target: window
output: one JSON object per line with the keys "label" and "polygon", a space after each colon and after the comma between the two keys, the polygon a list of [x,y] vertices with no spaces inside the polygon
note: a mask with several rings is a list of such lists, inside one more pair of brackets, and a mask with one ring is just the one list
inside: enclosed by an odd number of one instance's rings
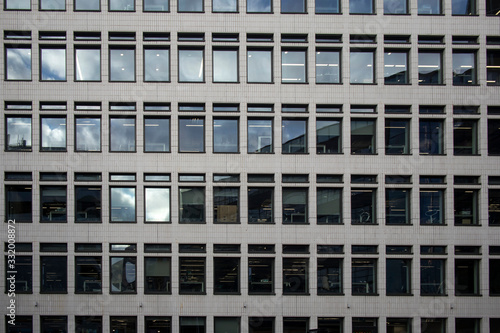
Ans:
{"label": "window", "polygon": [[387,321],[387,333],[408,333],[412,332],[412,319],[410,318],[387,318],[386,323]]}
{"label": "window", "polygon": [[420,225],[429,224],[433,225],[436,224],[444,224],[444,190],[437,189],[435,190],[420,190]]}
{"label": "window", "polygon": [[6,144],[6,151],[31,151],[32,147],[32,120],[30,116],[5,116],[6,122],[6,136],[5,140]]}
{"label": "window", "polygon": [[500,259],[490,259],[489,262],[489,295],[492,296],[496,296],[500,295]]}
{"label": "window", "polygon": [[198,187],[180,187],[179,190],[179,223],[205,223],[205,192],[204,188]]}
{"label": "window", "polygon": [[459,51],[455,50],[453,53],[453,85],[473,85],[477,84],[476,58],[476,51]]}
{"label": "window", "polygon": [[248,258],[248,294],[274,294],[274,258]]}
{"label": "window", "polygon": [[[374,51],[370,50],[350,50],[350,84],[375,84],[375,69],[374,65],[375,57]],[[367,0],[371,2],[373,0]]]}
{"label": "window", "polygon": [[235,83],[239,81],[238,74],[238,50],[234,49],[213,49],[213,82],[218,82]]}
{"label": "window", "polygon": [[239,150],[239,120],[232,118],[213,118],[213,145],[214,153],[237,153]]}
{"label": "window", "polygon": [[66,5],[65,0],[40,0],[40,10],[64,10],[66,9]]}
{"label": "window", "polygon": [[135,126],[136,121],[135,118],[129,117],[110,117],[110,152],[134,152],[136,148],[135,135]]}
{"label": "window", "polygon": [[440,15],[441,13],[441,0],[418,0],[418,15]]}
{"label": "window", "polygon": [[410,224],[410,190],[404,189],[386,189],[386,225],[397,225]]}
{"label": "window", "polygon": [[170,222],[170,188],[152,187],[147,187],[144,189],[145,193],[145,222]]}
{"label": "window", "polygon": [[[487,64],[486,68],[487,72],[487,84],[490,85],[500,85],[500,50],[487,50]],[[497,9],[500,8],[500,7],[497,7]]]}
{"label": "window", "polygon": [[500,225],[500,190],[494,189],[490,189],[489,192],[488,214],[489,216],[489,225]]}
{"label": "window", "polygon": [[235,187],[214,187],[213,192],[214,200],[213,198],[214,219],[214,223],[239,223],[239,188]]}
{"label": "window", "polygon": [[157,47],[153,48],[145,47],[144,52],[144,82],[170,82],[170,51],[168,47],[159,48]]}
{"label": "window", "polygon": [[226,333],[224,332],[240,333],[240,318],[238,317],[214,317],[214,333]]}
{"label": "window", "polygon": [[204,49],[179,49],[178,54],[178,60],[179,82],[204,82],[205,79],[204,74]]}
{"label": "window", "polygon": [[443,84],[442,59],[442,51],[419,51],[418,56],[418,76],[419,84],[423,85],[426,84]]}
{"label": "window", "polygon": [[306,13],[306,5],[305,0],[281,0],[281,13]]}
{"label": "window", "polygon": [[92,151],[97,152],[101,150],[101,121],[100,117],[75,117],[75,151]]}
{"label": "window", "polygon": [[377,259],[352,259],[352,295],[375,295],[377,292]]}
{"label": "window", "polygon": [[135,294],[137,291],[137,284],[136,279],[137,275],[136,270],[137,267],[136,262],[137,261],[136,257],[110,257],[110,293],[122,293]]}
{"label": "window", "polygon": [[178,0],[178,12],[204,12],[204,1],[202,0]]}
{"label": "window", "polygon": [[66,117],[52,117],[42,116],[40,120],[41,122],[41,151],[66,151]]}
{"label": "window", "polygon": [[500,155],[500,119],[488,119],[488,154],[491,155]]}
{"label": "window", "polygon": [[248,119],[248,153],[273,153],[273,119]]}
{"label": "window", "polygon": [[180,257],[179,260],[179,294],[205,294],[205,258],[201,257]]}
{"label": "window", "polygon": [[270,187],[263,187],[259,188],[248,188],[248,223],[274,223],[273,211],[274,193],[274,189]]}
{"label": "window", "polygon": [[480,271],[480,261],[476,259],[455,259],[455,296],[469,296],[473,295],[478,296],[480,295],[479,285],[480,277],[479,275]]}
{"label": "window", "polygon": [[352,224],[375,224],[377,223],[375,210],[376,206],[376,191],[373,189],[353,189],[351,192],[351,220]]}
{"label": "window", "polygon": [[410,154],[410,149],[409,145],[410,143],[410,120],[406,119],[385,119],[385,153],[388,155],[395,155]]}
{"label": "window", "polygon": [[424,119],[420,119],[419,128],[419,150],[421,155],[437,155],[444,154],[444,122],[441,120]]}
{"label": "window", "polygon": [[420,259],[420,284],[421,295],[446,295],[445,276],[446,275],[445,260],[444,259]]}
{"label": "window", "polygon": [[112,11],[135,11],[135,0],[108,0],[109,2],[109,10]]}
{"label": "window", "polygon": [[453,0],[452,3],[452,15],[477,15],[476,8],[476,0]]}
{"label": "window", "polygon": [[397,15],[408,14],[408,4],[407,0],[384,0],[384,14],[387,15]]}
{"label": "window", "polygon": [[[31,256],[23,256],[15,255],[15,263],[13,267],[9,264],[7,255],[5,258],[5,277],[10,276],[9,271],[16,271],[15,280],[15,288],[14,292],[17,294],[28,294],[32,293],[33,289],[32,282],[33,269],[32,258]],[[12,292],[11,284],[11,280],[6,280],[9,282],[5,284],[5,293],[9,293]],[[20,252],[17,245],[14,251]],[[18,323],[16,319],[16,328]]]}
{"label": "window", "polygon": [[282,79],[282,83],[307,83],[306,58],[306,51],[300,50],[283,50],[281,54],[282,56]]}
{"label": "window", "polygon": [[342,152],[341,141],[341,120],[337,119],[318,118],[316,121],[316,142],[317,154],[337,154]]}
{"label": "window", "polygon": [[48,45],[41,45],[40,48],[40,79],[43,81],[66,81],[66,49],[64,46]]}
{"label": "window", "polygon": [[375,131],[376,129],[375,124],[375,120],[367,119],[352,119],[351,122],[351,154],[376,154]]}
{"label": "window", "polygon": [[76,202],[75,213],[75,222],[101,222],[101,201],[102,191],[100,186],[75,186],[75,198]]}
{"label": "window", "polygon": [[145,332],[169,333],[173,332],[172,331],[171,323],[172,321],[171,317],[164,316],[160,317],[152,316],[145,316]]}
{"label": "window", "polygon": [[92,46],[75,46],[75,81],[101,81],[101,50],[99,46]]}
{"label": "window", "polygon": [[122,46],[120,47],[110,47],[109,52],[109,81],[120,82],[131,82],[135,81],[135,47],[126,47]]}
{"label": "window", "polygon": [[411,295],[411,259],[387,259],[386,264],[386,289],[387,295]]}
{"label": "window", "polygon": [[102,293],[102,257],[78,256],[75,259],[75,293]]}
{"label": "window", "polygon": [[343,223],[342,218],[342,189],[338,188],[317,188],[317,224],[339,224]]}
{"label": "window", "polygon": [[170,152],[170,118],[166,117],[144,117],[144,152]]}
{"label": "window", "polygon": [[323,295],[340,294],[343,292],[343,288],[342,284],[343,280],[343,263],[342,259],[328,258],[318,258],[317,263],[317,284],[318,288],[317,289],[318,295]]}
{"label": "window", "polygon": [[77,11],[100,11],[100,0],[75,0],[74,3],[74,10]]}
{"label": "window", "polygon": [[408,65],[408,51],[391,50],[389,51],[385,51],[384,56],[384,84],[409,84]]}
{"label": "window", "polygon": [[31,71],[32,67],[31,60],[31,45],[5,45],[5,72],[6,70],[5,77],[6,80],[25,80],[29,81],[32,79],[32,75]]}
{"label": "window", "polygon": [[40,198],[41,210],[41,222],[67,222],[67,214],[66,207],[67,203],[66,192],[66,186],[41,186],[41,194]]}
{"label": "window", "polygon": [[6,220],[14,220],[17,222],[32,222],[32,189],[31,185],[8,185],[5,187],[6,195]]}
{"label": "window", "polygon": [[68,329],[67,320],[67,316],[40,316],[40,331],[44,333],[49,332],[49,333],[56,332],[67,333],[67,327]]}
{"label": "window", "polygon": [[349,0],[349,13],[352,14],[375,14],[375,12],[373,0]]}
{"label": "window", "polygon": [[238,12],[238,0],[231,0],[227,1],[221,0],[212,0],[212,11],[215,12]]}
{"label": "window", "polygon": [[307,188],[283,188],[282,194],[283,196],[283,224],[303,224],[308,223],[308,192]]}
{"label": "window", "polygon": [[446,332],[446,319],[442,318],[422,318],[421,321],[421,332],[424,333],[441,333]]}
{"label": "window", "polygon": [[145,283],[144,292],[148,294],[163,294],[171,292],[171,259],[168,257],[144,257],[145,263]]}
{"label": "window", "polygon": [[309,318],[302,318],[296,317],[286,318],[287,317],[283,318],[283,333],[302,333],[309,332]]}
{"label": "window", "polygon": [[110,200],[111,204],[110,219],[111,222],[136,222],[136,187],[110,187]]}
{"label": "window", "polygon": [[31,10],[31,0],[6,0],[5,3],[5,7],[3,7],[7,10]]}
{"label": "window", "polygon": [[293,119],[283,119],[282,122],[282,153],[307,153],[307,120]]}
{"label": "window", "polygon": [[240,283],[240,258],[230,257],[220,257],[222,258],[214,257],[214,294],[238,294],[240,291],[239,285]]}
{"label": "window", "polygon": [[332,333],[340,333],[342,332],[343,324],[343,318],[334,318],[322,317],[318,317],[318,330],[322,331],[326,331]]}
{"label": "window", "polygon": [[470,190],[454,189],[455,219],[455,225],[476,225],[479,223],[478,220],[477,205],[478,207],[478,194],[477,190]]}
{"label": "window", "polygon": [[67,256],[40,256],[40,263],[41,280],[40,293],[67,293]]}
{"label": "window", "polygon": [[473,120],[455,119],[453,124],[454,124],[453,136],[454,146],[454,155],[475,155],[478,153],[477,146],[477,121]]}
{"label": "window", "polygon": [[340,58],[341,50],[323,49],[316,49],[316,83],[341,83],[341,71]]}
{"label": "window", "polygon": [[148,12],[168,12],[169,10],[169,0],[144,0],[143,3],[143,11]]}
{"label": "window", "polygon": [[308,283],[309,275],[308,270],[309,260],[304,258],[283,258],[283,294],[308,294]]}
{"label": "window", "polygon": [[247,0],[247,13],[271,13],[272,11],[272,0]]}
{"label": "window", "polygon": [[[273,83],[272,68],[272,50],[268,49],[247,49],[247,83]],[[305,63],[303,63],[303,67],[305,68]]]}
{"label": "window", "polygon": [[315,13],[318,14],[339,14],[340,12],[340,0],[318,0],[316,1],[315,2]]}
{"label": "window", "polygon": [[75,333],[97,332],[102,332],[102,316],[75,316]]}
{"label": "window", "polygon": [[194,117],[190,117],[188,118],[179,118],[179,152],[188,152],[192,153],[197,152],[205,152],[204,125],[204,118]]}

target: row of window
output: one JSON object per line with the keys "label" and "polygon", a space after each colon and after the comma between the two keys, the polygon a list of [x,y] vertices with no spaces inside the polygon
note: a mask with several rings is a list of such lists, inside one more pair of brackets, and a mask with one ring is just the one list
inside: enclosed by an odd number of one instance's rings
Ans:
{"label": "row of window", "polygon": [[[178,136],[172,143],[171,116],[143,116],[143,131],[138,127],[136,116],[110,116],[108,124],[102,123],[102,116],[74,116],[74,143],[68,142],[67,117],[60,115],[41,115],[39,119],[40,125],[39,150],[43,152],[65,152],[73,145],[76,152],[102,152],[102,133],[109,133],[109,152],[137,152],[137,134],[143,134],[143,152],[171,152],[174,146],[179,153],[205,153],[207,144],[206,116],[179,116],[177,127]],[[350,123],[350,133],[346,133],[342,118],[315,118],[315,143],[309,143],[309,120],[305,118],[281,118],[281,127],[277,127],[273,117],[254,118],[249,117],[246,122],[246,153],[270,154],[277,151],[275,134],[281,134],[281,154],[309,154],[309,147],[315,147],[316,154],[340,154],[349,149],[351,154],[373,155],[380,152],[377,141],[377,120],[372,118],[351,118]],[[212,149],[214,153],[239,153],[241,130],[239,117],[213,117],[211,132]],[[383,149],[387,155],[410,155],[415,148],[411,143],[412,121],[407,118],[386,118],[384,126],[385,141]],[[5,115],[5,151],[32,151],[33,121],[37,119],[27,115]],[[419,139],[418,144],[418,152],[422,155],[442,155],[446,153],[445,130],[445,119],[435,118],[420,118],[418,124]],[[453,119],[453,155],[479,155],[479,137],[480,119]],[[500,119],[488,119],[486,136],[489,155],[500,155]],[[350,134],[350,147],[346,136]],[[102,127],[107,125],[108,129]]]}
{"label": "row of window", "polygon": [[[39,219],[43,223],[64,223],[71,221],[78,223],[100,223],[108,217],[110,222],[120,222],[171,223],[174,219],[181,223],[205,223],[211,220],[215,223],[231,223],[236,224],[246,220],[250,224],[272,224],[281,220],[283,224],[307,224],[315,220],[317,224],[340,225],[349,222],[353,224],[370,225],[381,223],[388,225],[411,225],[418,220],[421,225],[444,225],[452,221],[458,226],[475,226],[486,220],[490,226],[500,226],[500,189],[488,189],[488,205],[487,216],[480,214],[480,189],[469,188],[453,190],[453,204],[454,212],[452,218],[445,216],[446,190],[438,187],[419,189],[419,203],[411,203],[417,200],[411,196],[411,188],[385,188],[385,215],[377,211],[377,188],[351,188],[349,196],[343,195],[343,188],[317,187],[315,193],[315,200],[310,195],[309,187],[284,187],[276,194],[274,187],[249,186],[244,197],[240,187],[224,186],[211,188],[212,212],[207,216],[207,195],[205,186],[179,186],[176,200],[178,207],[177,214],[171,212],[172,196],[170,187],[143,187],[143,210],[137,207],[138,188],[134,186],[109,186],[109,215],[103,212],[108,201],[103,199],[103,188],[98,185],[74,186],[74,209],[68,215],[68,194],[66,185],[40,185],[40,199]],[[31,185],[5,185],[6,209],[5,218],[18,222],[33,222],[32,204],[33,194]],[[308,206],[316,202],[316,216],[311,216]],[[350,216],[343,211],[343,200],[350,206]],[[275,203],[277,194],[281,196],[281,207]],[[418,217],[410,209],[418,207]]]}
{"label": "row of window", "polygon": [[[205,83],[205,51],[203,46],[185,46],[178,49],[178,82],[193,83]],[[108,78],[110,82],[136,82],[136,47],[123,46],[109,46],[109,72]],[[32,80],[32,49],[30,44],[5,44],[5,80]],[[66,45],[40,45],[40,71],[39,80],[44,81],[67,81],[67,62]],[[317,47],[315,53],[315,83],[320,84],[342,84],[342,49]],[[376,84],[376,50],[372,48],[354,48],[349,51],[349,83],[354,84]],[[239,48],[213,48],[212,55],[212,79],[214,83],[240,83],[239,58]],[[102,81],[101,61],[101,47],[97,45],[75,46],[74,81]],[[281,83],[292,84],[303,84],[308,82],[309,76],[307,69],[307,48],[281,48]],[[169,46],[144,47],[144,65],[143,78],[145,82],[171,82]],[[252,48],[248,47],[246,58],[247,83],[273,83],[273,48]],[[421,49],[418,53],[418,85],[444,85],[443,49]],[[389,85],[410,84],[409,49],[385,49],[384,54],[384,83]],[[453,85],[478,85],[477,50],[465,49],[454,49],[452,57]],[[486,56],[486,81],[488,85],[500,85],[500,50],[488,49]]]}
{"label": "row of window", "polygon": [[[248,333],[306,333],[312,331],[312,327],[317,327],[318,332],[340,333],[349,331],[345,326],[350,325],[353,332],[378,333],[381,328],[386,326],[386,332],[409,333],[413,332],[430,333],[445,333],[452,318],[400,318],[352,317],[349,323],[342,317],[318,317],[315,324],[311,322],[309,317],[283,317],[282,329],[278,329],[275,317],[270,316],[262,317],[253,317],[244,318],[248,323]],[[242,317],[213,317],[213,331],[207,327],[207,317],[183,316],[178,316],[178,331],[172,327],[174,319],[170,316],[141,316],[109,316],[109,332],[118,332],[135,333],[141,330],[137,327],[142,324],[145,328],[144,332],[167,333],[177,332],[182,333],[204,333],[208,332],[221,333],[231,332],[238,333],[242,331],[241,325]],[[101,333],[105,330],[102,316],[83,316],[75,315],[74,322],[67,316],[51,316],[41,315],[39,319],[40,325],[40,332],[45,333],[51,332],[68,333],[68,324],[75,328],[76,333]],[[500,333],[500,318],[454,318],[455,333],[481,333],[484,322],[489,323],[490,333]],[[10,318],[6,315],[6,333],[33,333],[33,316],[16,316],[16,326],[9,325]],[[107,316],[104,320],[108,320]]]}
{"label": "row of window", "polygon": [[[466,16],[478,15],[478,5],[476,0],[451,0],[452,15]],[[417,15],[444,15],[444,5],[442,0],[418,0],[417,9]],[[383,0],[383,13],[389,15],[405,15],[410,14],[410,5],[408,0]],[[349,0],[349,14],[375,14],[377,5],[375,0]],[[209,8],[212,12],[233,13],[239,13],[239,0],[212,0]],[[341,14],[340,0],[315,0],[315,14]],[[305,0],[280,0],[280,13],[307,13],[308,6]],[[273,13],[273,0],[246,0],[246,13]],[[143,0],[142,7],[143,12],[170,12],[170,0]],[[205,12],[204,0],[177,0],[177,12]],[[107,0],[107,7],[108,11],[127,12],[134,12],[136,8],[135,0]],[[73,11],[101,11],[101,0],[74,0]],[[66,0],[39,0],[39,11],[66,11]],[[32,10],[31,0],[5,0],[4,10]],[[499,4],[498,0],[485,0],[485,15],[494,16],[498,15]]]}

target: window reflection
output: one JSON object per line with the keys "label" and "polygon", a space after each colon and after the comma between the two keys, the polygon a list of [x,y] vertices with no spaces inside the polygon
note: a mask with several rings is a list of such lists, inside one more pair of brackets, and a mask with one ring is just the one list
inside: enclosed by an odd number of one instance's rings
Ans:
{"label": "window reflection", "polygon": [[282,51],[282,83],[306,83],[306,51]]}
{"label": "window reflection", "polygon": [[250,13],[268,13],[272,12],[272,0],[247,0],[247,12]]}
{"label": "window reflection", "polygon": [[179,82],[204,82],[204,50],[179,50]]}
{"label": "window reflection", "polygon": [[143,5],[143,11],[156,11],[160,12],[169,11],[169,0],[144,0]]}
{"label": "window reflection", "polygon": [[170,65],[169,54],[169,49],[144,49],[144,81],[166,82],[170,80],[169,63]]}
{"label": "window reflection", "polygon": [[419,129],[419,134],[420,154],[433,155],[444,154],[444,124],[442,120],[420,120]]}
{"label": "window reflection", "polygon": [[454,155],[472,155],[477,154],[477,120],[465,120],[455,119],[454,122],[453,143]]}
{"label": "window reflection", "polygon": [[76,203],[75,208],[75,222],[101,222],[101,195],[102,191],[100,186],[76,186],[75,189],[75,199]]}
{"label": "window reflection", "polygon": [[273,209],[274,195],[273,197],[274,189],[272,188],[248,188],[248,223],[273,223]]}
{"label": "window reflection", "polygon": [[308,270],[309,260],[304,258],[283,258],[283,294],[306,294],[309,290],[308,282],[309,278]]}
{"label": "window reflection", "polygon": [[444,224],[444,190],[420,190],[420,224]]}
{"label": "window reflection", "polygon": [[350,14],[372,14],[374,13],[373,0],[349,0],[349,10]]}
{"label": "window reflection", "polygon": [[238,123],[239,123],[237,119],[214,119],[213,122],[214,148],[214,152],[234,153],[239,151],[239,136]]}
{"label": "window reflection", "polygon": [[128,152],[135,151],[135,118],[120,118],[110,117],[110,151],[117,151]]}
{"label": "window reflection", "polygon": [[406,14],[408,13],[407,4],[407,0],[384,0],[384,14]]}
{"label": "window reflection", "polygon": [[75,133],[75,151],[101,151],[101,140],[100,136],[101,132],[101,119],[98,117],[79,117],[75,119]]}
{"label": "window reflection", "polygon": [[350,83],[365,84],[370,84],[374,83],[374,51],[350,51]]}
{"label": "window reflection", "polygon": [[281,13],[305,13],[306,11],[305,0],[281,0]]}
{"label": "window reflection", "polygon": [[6,150],[11,151],[27,150],[31,150],[32,146],[32,122],[31,117],[12,117],[8,116],[6,119],[7,134],[6,137]]}
{"label": "window reflection", "polygon": [[333,14],[340,13],[340,7],[339,0],[316,0],[315,3],[315,13],[320,14]]}
{"label": "window reflection", "polygon": [[179,152],[205,152],[204,131],[204,118],[179,118]]}
{"label": "window reflection", "polygon": [[476,13],[476,0],[452,0],[452,15],[475,15]]}
{"label": "window reflection", "polygon": [[317,50],[316,55],[316,83],[340,83],[340,51],[321,50]]}
{"label": "window reflection", "polygon": [[101,81],[101,52],[100,48],[93,49],[81,48],[77,48],[75,51],[75,81]]}
{"label": "window reflection", "polygon": [[29,46],[25,47],[14,47],[6,46],[6,80],[31,80],[31,49]]}
{"label": "window reflection", "polygon": [[41,0],[40,3],[40,10],[64,10],[66,9],[66,5],[65,0]]}
{"label": "window reflection", "polygon": [[99,11],[100,9],[100,0],[75,0],[75,8],[74,6],[75,11]]}
{"label": "window reflection", "polygon": [[409,120],[403,119],[386,119],[385,126],[385,150],[386,154],[409,154],[410,150],[409,149],[409,131],[410,125]]}
{"label": "window reflection", "polygon": [[205,192],[204,188],[198,187],[183,187],[179,189],[179,223],[201,223],[205,222]]}
{"label": "window reflection", "polygon": [[137,285],[136,278],[137,275],[136,270],[136,261],[138,260],[134,257],[111,257],[110,260],[111,267],[110,272],[110,293],[136,293],[137,289]]}
{"label": "window reflection", "polygon": [[250,119],[248,121],[248,153],[273,153],[273,121],[270,119],[266,120]]}
{"label": "window reflection", "polygon": [[145,188],[145,222],[170,222],[170,188]]}
{"label": "window reflection", "polygon": [[342,223],[342,218],[341,214],[342,208],[342,190],[335,188],[317,188],[317,224],[338,224]]}
{"label": "window reflection", "polygon": [[446,293],[445,280],[445,260],[441,259],[421,259],[420,264],[420,279],[421,283],[420,287],[421,291],[421,295],[443,295]]}
{"label": "window reflection", "polygon": [[247,50],[247,74],[249,83],[272,83],[272,50]]}
{"label": "window reflection", "polygon": [[352,224],[377,224],[376,211],[376,191],[372,189],[353,189],[351,192],[351,220]]}
{"label": "window reflection", "polygon": [[112,11],[134,11],[135,9],[135,1],[133,0],[109,0],[109,10]]}
{"label": "window reflection", "polygon": [[238,82],[238,51],[234,50],[213,50],[213,82]]}
{"label": "window reflection", "polygon": [[110,58],[109,81],[135,81],[135,49],[110,49]]}
{"label": "window reflection", "polygon": [[418,0],[418,14],[421,15],[437,15],[441,14],[441,0]]}
{"label": "window reflection", "polygon": [[203,12],[204,10],[203,5],[204,7],[204,0],[178,0],[178,12]]}
{"label": "window reflection", "polygon": [[317,261],[317,281],[318,287],[317,291],[318,295],[333,294],[338,294],[342,293],[343,289],[342,284],[342,274],[343,276],[342,267],[342,259],[324,258],[319,258]]}
{"label": "window reflection", "polygon": [[5,9],[10,9],[14,10],[17,9],[26,10],[30,10],[31,8],[31,0],[5,0]]}
{"label": "window reflection", "polygon": [[442,52],[419,52],[418,57],[419,83],[420,84],[442,84],[442,71],[441,67],[442,59]]}
{"label": "window reflection", "polygon": [[411,260],[407,259],[387,259],[386,264],[386,291],[387,295],[393,295],[410,294],[411,292],[410,280],[411,276]]}
{"label": "window reflection", "polygon": [[144,151],[149,152],[170,152],[170,118],[144,118]]}
{"label": "window reflection", "polygon": [[355,119],[351,121],[351,154],[376,154],[375,120]]}
{"label": "window reflection", "polygon": [[408,55],[407,52],[402,52],[390,51],[384,53],[384,78],[385,84],[404,84],[408,83],[407,59]]}
{"label": "window reflection", "polygon": [[410,190],[402,189],[386,189],[386,225],[399,224],[410,224]]}
{"label": "window reflection", "polygon": [[477,83],[476,66],[476,52],[453,52],[453,85],[472,85]]}
{"label": "window reflection", "polygon": [[308,192],[307,188],[283,188],[283,223],[308,223]]}
{"label": "window reflection", "polygon": [[66,117],[41,117],[41,150],[46,151],[66,151]]}
{"label": "window reflection", "polygon": [[136,222],[136,189],[133,187],[111,187],[110,190],[110,195],[111,207],[110,218],[111,222]]}
{"label": "window reflection", "polygon": [[238,1],[236,0],[213,0],[212,3],[212,11],[215,12],[237,12],[238,10]]}
{"label": "window reflection", "polygon": [[332,119],[318,119],[316,122],[316,136],[317,140],[316,145],[318,154],[330,154],[341,153],[341,140],[340,131],[341,121]]}
{"label": "window reflection", "polygon": [[41,73],[41,80],[56,81],[62,81],[66,80],[66,48],[51,48],[41,47],[40,51]]}
{"label": "window reflection", "polygon": [[298,120],[294,119],[292,120],[282,120],[282,153],[307,153],[307,120]]}
{"label": "window reflection", "polygon": [[[144,257],[145,263],[145,288],[144,292],[149,293],[162,294],[171,292],[171,259],[167,257]],[[154,332],[162,332],[156,329],[155,328]]]}

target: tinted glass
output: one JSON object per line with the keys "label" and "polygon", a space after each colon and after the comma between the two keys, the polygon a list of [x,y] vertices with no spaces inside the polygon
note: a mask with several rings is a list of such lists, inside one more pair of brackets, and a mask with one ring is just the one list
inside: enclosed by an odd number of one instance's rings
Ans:
{"label": "tinted glass", "polygon": [[110,215],[110,220],[113,222],[135,222],[136,218],[136,189],[132,187],[123,187],[121,188],[111,188],[110,191],[111,210]]}
{"label": "tinted glass", "polygon": [[101,81],[101,49],[75,49],[75,81]]}
{"label": "tinted glass", "polygon": [[62,81],[66,80],[66,49],[48,48],[44,48],[42,47],[40,51],[41,65],[41,80],[54,81]]}
{"label": "tinted glass", "polygon": [[204,50],[179,50],[179,82],[204,82]]}
{"label": "tinted glass", "polygon": [[170,151],[170,118],[144,118],[144,125],[145,126],[144,133],[144,150],[147,152],[166,152]]}
{"label": "tinted glass", "polygon": [[214,148],[214,152],[238,152],[239,148],[239,144],[238,136],[239,132],[237,119],[214,119],[213,122]]}
{"label": "tinted glass", "polygon": [[6,139],[6,150],[10,151],[23,150],[31,150],[32,142],[32,133],[31,135],[32,128],[31,117],[6,117],[6,130],[7,134]]}
{"label": "tinted glass", "polygon": [[62,151],[66,150],[66,118],[47,118],[41,117],[41,150],[48,151]]}
{"label": "tinted glass", "polygon": [[272,12],[272,1],[270,0],[247,0],[247,12],[251,13],[254,12],[256,13],[261,12],[265,12],[267,13]]}
{"label": "tinted glass", "polygon": [[340,83],[340,51],[317,50],[316,55],[316,83]]}
{"label": "tinted glass", "polygon": [[149,81],[164,82],[170,80],[169,63],[169,49],[144,49],[144,81]]}
{"label": "tinted glass", "polygon": [[75,0],[75,8],[74,6],[75,11],[96,11],[100,10],[100,0]]}
{"label": "tinted glass", "polygon": [[144,0],[143,5],[143,11],[169,11],[169,0]]}
{"label": "tinted glass", "polygon": [[134,0],[109,0],[109,10],[112,11],[134,11],[135,9],[135,5]]}
{"label": "tinted glass", "polygon": [[306,74],[306,51],[282,51],[282,83],[307,83]]}
{"label": "tinted glass", "polygon": [[110,151],[135,151],[135,118],[110,118]]}
{"label": "tinted glass", "polygon": [[259,82],[264,83],[268,83],[272,82],[272,51],[268,50],[248,50],[247,55],[247,67],[248,82],[251,83]]}
{"label": "tinted glass", "polygon": [[374,83],[374,53],[371,51],[350,51],[350,83],[369,84]]}
{"label": "tinted glass", "polygon": [[131,49],[110,49],[109,78],[110,81],[135,81],[135,50]]}
{"label": "tinted glass", "polygon": [[272,138],[273,130],[273,120],[256,120],[248,119],[248,153],[269,153],[273,152],[273,136]]}
{"label": "tinted glass", "polygon": [[31,47],[24,48],[6,47],[6,80],[31,80]]}
{"label": "tinted glass", "polygon": [[101,128],[101,118],[75,118],[75,125],[76,127],[75,132],[76,146],[75,151],[100,151],[101,147],[101,140],[100,136]]}

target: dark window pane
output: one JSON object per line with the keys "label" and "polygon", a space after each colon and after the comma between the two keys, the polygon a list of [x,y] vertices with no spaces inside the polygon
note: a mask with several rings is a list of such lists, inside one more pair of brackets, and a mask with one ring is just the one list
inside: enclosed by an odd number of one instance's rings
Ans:
{"label": "dark window pane", "polygon": [[410,278],[411,280],[411,260],[407,259],[387,259],[386,264],[386,289],[387,295],[392,295],[411,294]]}
{"label": "dark window pane", "polygon": [[444,190],[420,190],[420,224],[444,224]]}
{"label": "dark window pane", "polygon": [[339,294],[343,292],[343,288],[342,284],[343,278],[343,274],[342,259],[324,258],[320,258],[317,263],[318,267],[317,272],[318,295],[329,294]]}
{"label": "dark window pane", "polygon": [[376,259],[352,259],[352,295],[371,294],[376,294],[377,290],[377,263]]}
{"label": "dark window pane", "polygon": [[16,222],[32,222],[32,190],[31,185],[9,185],[5,187],[6,195],[6,220],[16,220]]}
{"label": "dark window pane", "polygon": [[214,201],[213,210],[214,208],[214,223],[239,223],[239,188],[221,187],[214,187],[213,191]]}
{"label": "dark window pane", "polygon": [[205,188],[188,188],[184,187],[179,189],[179,223],[201,223],[205,222]]}
{"label": "dark window pane", "polygon": [[224,257],[226,258],[214,258],[214,294],[228,294],[239,293],[239,289],[240,259],[238,258]]}
{"label": "dark window pane", "polygon": [[376,202],[376,194],[375,190],[369,189],[364,190],[362,189],[356,189],[351,191],[351,220],[352,224],[373,224],[377,223],[375,212]]}
{"label": "dark window pane", "polygon": [[248,293],[251,294],[270,294],[274,292],[274,258],[248,258],[248,282],[249,280]]}
{"label": "dark window pane", "polygon": [[102,261],[101,257],[75,257],[75,293],[102,293]]}
{"label": "dark window pane", "polygon": [[137,275],[136,270],[136,263],[137,259],[134,257],[110,257],[110,293],[137,293],[137,283],[136,279]]}
{"label": "dark window pane", "polygon": [[101,187],[97,186],[85,187],[87,186],[76,186],[75,189],[75,198],[76,202],[75,213],[75,222],[101,222],[101,198],[102,192]]}
{"label": "dark window pane", "polygon": [[41,276],[41,287],[40,292],[45,293],[63,293],[67,292],[67,257],[58,257],[40,256]]}
{"label": "dark window pane", "polygon": [[144,150],[147,152],[170,152],[170,118],[144,118],[144,124],[145,127],[144,132]]}
{"label": "dark window pane", "polygon": [[441,259],[420,259],[420,279],[421,283],[420,287],[421,291],[421,295],[444,295],[446,292],[445,279],[446,275],[445,266],[445,260]]}
{"label": "dark window pane", "polygon": [[67,218],[67,214],[66,210],[67,206],[67,195],[66,186],[41,186],[41,194],[40,198],[41,210],[41,222],[66,222]]}
{"label": "dark window pane", "polygon": [[307,188],[283,188],[283,223],[308,223],[308,192]]}
{"label": "dark window pane", "polygon": [[386,119],[385,124],[385,150],[386,154],[410,154],[410,121],[403,119]]}
{"label": "dark window pane", "polygon": [[309,280],[308,271],[308,259],[296,258],[283,258],[283,294],[304,294],[308,293],[308,278]]}
{"label": "dark window pane", "polygon": [[179,294],[201,294],[205,293],[205,258],[189,258],[183,257],[179,259]]}
{"label": "dark window pane", "polygon": [[351,154],[376,154],[375,121],[373,120],[363,120],[358,119],[354,120],[351,120]]}
{"label": "dark window pane", "polygon": [[494,119],[488,119],[488,154],[493,155],[500,155],[500,120]]}
{"label": "dark window pane", "polygon": [[455,259],[455,296],[474,295],[479,295],[480,292],[479,287],[480,275],[479,260],[467,259]]}
{"label": "dark window pane", "polygon": [[343,223],[342,218],[342,189],[338,188],[317,188],[317,224],[338,224]]}
{"label": "dark window pane", "polygon": [[[5,264],[6,262],[5,271],[5,276],[8,277],[13,274],[7,272],[11,271],[15,271],[15,288],[12,288],[12,280],[7,280],[7,283],[5,285],[5,293],[10,293],[14,292],[18,294],[32,293],[32,274],[33,276],[32,257],[30,256],[18,256],[18,254],[15,258],[15,265],[11,267],[8,260],[9,260],[7,256],[5,258]],[[19,252],[18,246],[17,248],[16,246],[15,251]],[[17,326],[17,317],[16,315],[16,328]],[[7,253],[10,255],[10,252]]]}
{"label": "dark window pane", "polygon": [[171,293],[171,259],[167,257],[144,257],[145,263],[145,293]]}
{"label": "dark window pane", "polygon": [[420,154],[427,155],[438,155],[444,153],[444,124],[442,120],[422,120],[421,118],[419,125],[419,136]]}
{"label": "dark window pane", "polygon": [[410,190],[402,189],[386,189],[386,225],[397,224],[410,224]]}

